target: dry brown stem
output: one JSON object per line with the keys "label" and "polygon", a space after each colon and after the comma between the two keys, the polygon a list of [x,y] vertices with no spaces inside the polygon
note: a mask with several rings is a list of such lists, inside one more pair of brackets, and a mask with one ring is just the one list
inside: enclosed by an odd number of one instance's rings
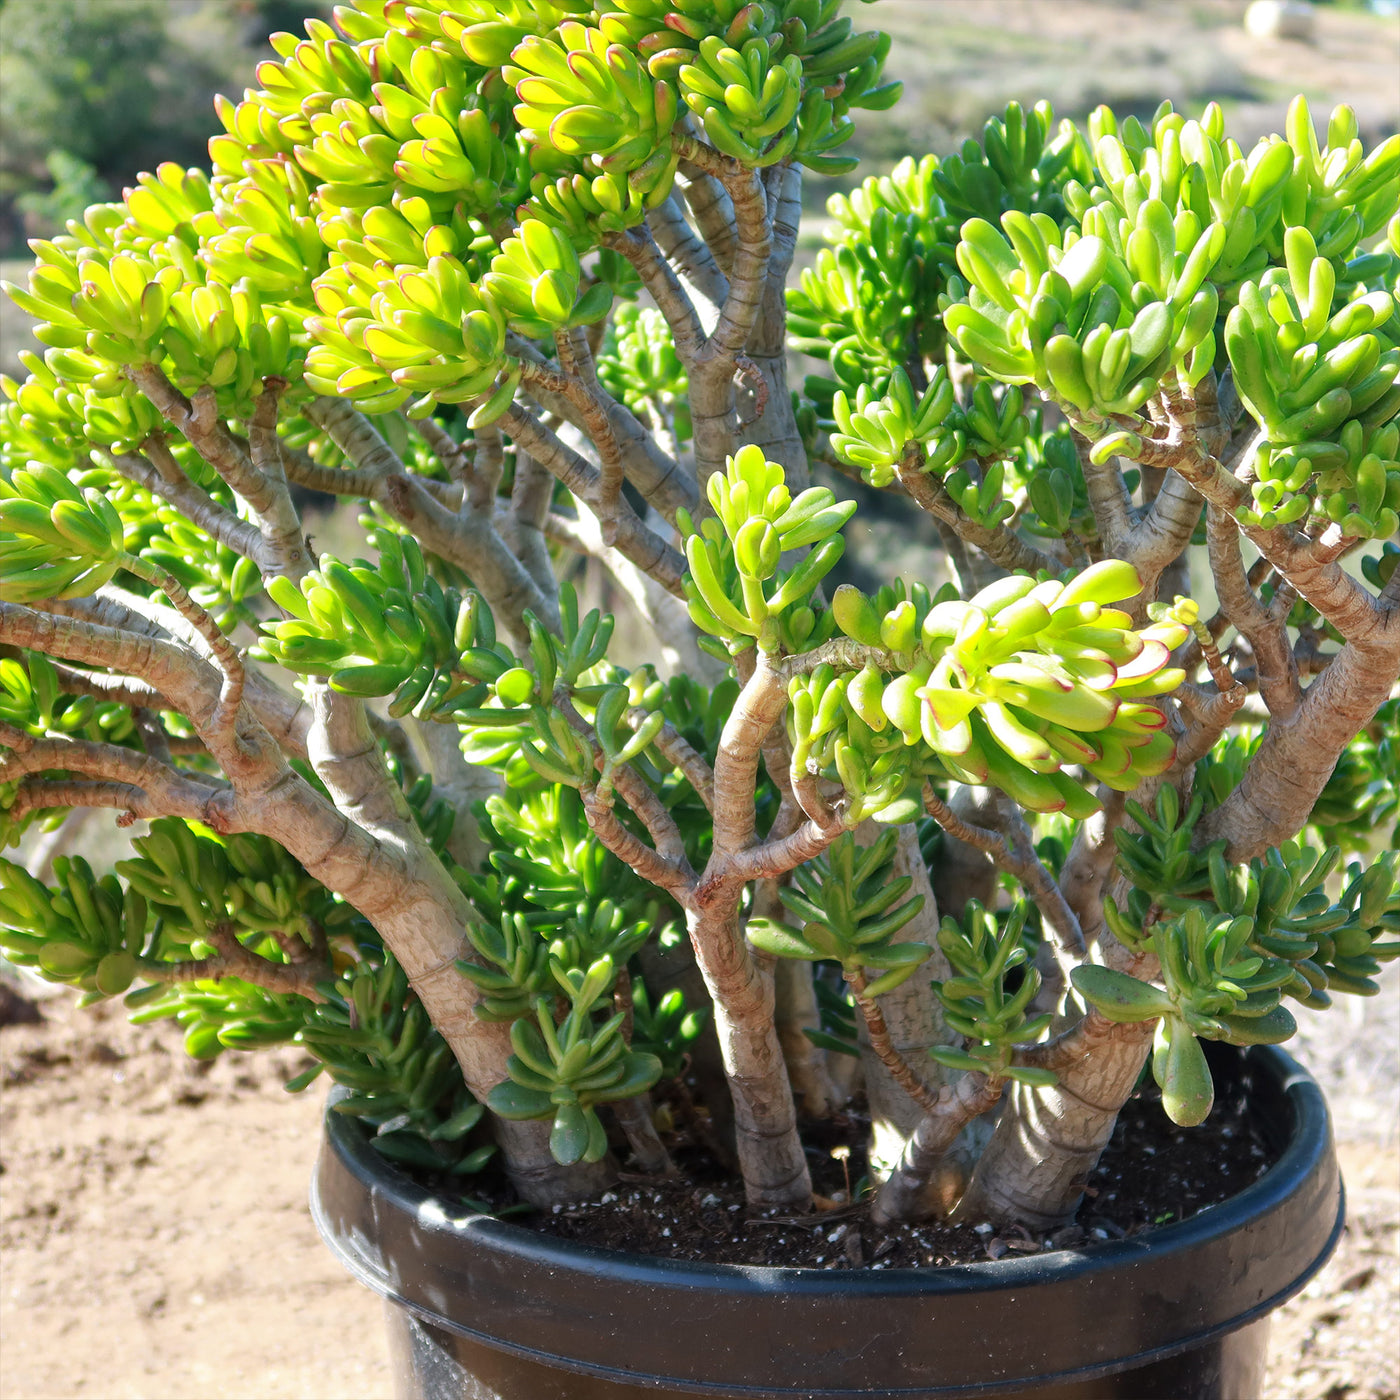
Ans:
{"label": "dry brown stem", "polygon": [[240,943],[233,923],[221,922],[208,929],[207,940],[217,951],[214,956],[177,962],[166,962],[148,958],[138,959],[139,975],[150,981],[178,983],[234,977],[277,993],[299,995],[315,1003],[326,1000],[316,986],[334,975],[323,941],[320,949],[302,949],[308,956],[279,963],[255,953]]}
{"label": "dry brown stem", "polygon": [[843,972],[843,976],[850,987],[866,1024],[871,1048],[900,1088],[928,1114],[933,1113],[937,1105],[936,1095],[922,1081],[892,1043],[888,1027],[877,1000],[866,994],[867,979],[861,970]]}
{"label": "dry brown stem", "polygon": [[923,450],[915,443],[911,452],[897,464],[898,478],[914,501],[925,511],[949,527],[964,541],[976,547],[995,563],[1008,571],[1023,571],[1033,573],[1041,569],[1057,572],[1066,561],[1055,558],[1021,538],[1003,524],[989,529],[972,520],[954,501],[940,481],[923,470]]}
{"label": "dry brown stem", "polygon": [[1027,889],[1060,950],[1081,955],[1085,949],[1084,936],[1078,918],[1048,870],[1036,855],[1029,830],[1017,812],[1003,807],[997,813],[1004,829],[995,831],[965,821],[939,798],[930,784],[925,784],[923,795],[925,810],[948,834],[985,853],[998,868],[1011,874]]}

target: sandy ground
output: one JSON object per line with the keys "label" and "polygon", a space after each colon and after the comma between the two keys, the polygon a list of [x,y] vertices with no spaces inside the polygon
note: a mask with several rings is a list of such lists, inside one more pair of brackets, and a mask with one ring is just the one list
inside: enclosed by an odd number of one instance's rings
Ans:
{"label": "sandy ground", "polygon": [[318,1240],[305,1196],[318,1141],[322,1092],[288,1096],[280,1086],[299,1063],[287,1054],[227,1057],[203,1074],[168,1028],[131,1029],[113,1013],[78,1012],[64,999],[44,1003],[47,1025],[0,1030],[0,1393],[5,1399],[91,1397],[108,1400],[386,1400],[391,1394],[379,1300],[345,1273]]}
{"label": "sandy ground", "polygon": [[[0,1395],[6,1400],[378,1400],[391,1394],[378,1300],[343,1273],[317,1239],[306,1208],[306,1188],[316,1148],[320,1093],[289,1097],[279,1086],[300,1065],[293,1055],[227,1056],[206,1072],[187,1060],[169,1027],[131,1028],[110,1011],[79,1012],[61,997],[45,1001],[46,1024],[0,1029]],[[1303,1051],[1336,1095],[1340,1148],[1352,1209],[1347,1235],[1331,1264],[1276,1320],[1269,1384],[1261,1400],[1395,1400],[1400,1391],[1400,1158],[1396,1152],[1398,979],[1391,975],[1386,997],[1304,1031]]]}
{"label": "sandy ground", "polygon": [[[1145,119],[1164,96],[1193,116],[1207,100],[1222,102],[1231,134],[1247,145],[1265,133],[1278,130],[1288,103],[1298,91],[1307,94],[1316,119],[1323,121],[1334,102],[1350,102],[1369,141],[1381,138],[1400,123],[1400,22],[1339,5],[1317,6],[1313,41],[1254,39],[1241,26],[1247,0],[882,0],[870,10],[871,20],[897,37],[887,68],[907,84],[903,100],[882,120],[924,138],[906,149],[945,149],[1013,97],[1028,106],[1047,96],[1058,114],[1080,118],[1100,102]],[[862,113],[857,140],[863,140],[871,119]]]}
{"label": "sandy ground", "polygon": [[1348,1200],[1348,1225],[1333,1260],[1275,1318],[1268,1385],[1262,1400],[1395,1400],[1400,1394],[1400,967],[1390,965],[1383,977],[1381,995],[1370,999],[1339,997],[1335,1006],[1323,1013],[1298,1010],[1299,1035],[1286,1047],[1315,1074],[1328,1096]]}

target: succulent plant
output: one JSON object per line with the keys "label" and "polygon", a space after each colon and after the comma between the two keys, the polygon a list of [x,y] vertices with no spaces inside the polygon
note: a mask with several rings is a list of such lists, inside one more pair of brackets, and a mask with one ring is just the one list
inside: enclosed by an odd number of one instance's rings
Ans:
{"label": "succulent plant", "polygon": [[[959,1211],[976,1217],[1037,1194],[1036,1219],[1067,1219],[1121,1103],[1076,1093],[1151,1069],[1176,1122],[1199,1123],[1214,1097],[1202,1041],[1281,1042],[1295,1026],[1286,1004],[1373,993],[1400,930],[1393,832],[1395,804],[1400,374],[1400,136],[1367,151],[1345,106],[1319,132],[1304,99],[1249,153],[1228,137],[1223,109],[1074,122],[1013,103],[950,157],[912,157],[830,199],[826,243],[787,291],[802,173],[846,174],[856,113],[890,105],[886,35],[861,31],[833,0],[359,0],[274,42],[241,102],[220,99],[209,172],[163,165],[46,241],[14,302],[38,322],[24,381],[0,380],[0,833],[8,847],[88,806],[146,823],[110,873],[67,855],[48,877],[0,862],[0,948],[46,977],[182,1027],[192,1055],[296,1044],[342,1086],[382,1152],[421,1171],[475,1174],[494,1153],[522,1196],[548,1206],[616,1180],[621,1155],[664,1172],[677,1125],[733,1156],[755,1209],[806,1210],[812,1186],[790,1078],[825,1075],[827,1052],[859,1054],[880,1131],[899,1142],[874,1218],[926,1210],[930,1175],[966,1125],[1012,1090]],[[896,513],[921,520],[905,579],[868,571]],[[310,526],[304,494],[354,504],[343,523]],[[817,361],[798,393],[788,387],[784,340]],[[878,1091],[896,1086],[918,1115],[896,1124]]]}

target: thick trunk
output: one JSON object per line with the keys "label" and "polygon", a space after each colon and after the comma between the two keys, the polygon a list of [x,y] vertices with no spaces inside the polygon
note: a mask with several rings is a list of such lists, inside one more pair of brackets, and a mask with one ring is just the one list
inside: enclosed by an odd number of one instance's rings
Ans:
{"label": "thick trunk", "polygon": [[1305,822],[1344,749],[1387,699],[1400,671],[1400,613],[1390,613],[1387,626],[1373,642],[1349,642],[1304,693],[1303,702],[1288,719],[1273,719],[1239,786],[1198,828],[1197,841],[1208,842],[1222,836],[1228,838],[1227,859],[1241,863],[1294,836]]}
{"label": "thick trunk", "polygon": [[764,187],[757,172],[734,177],[727,188],[733,210],[734,254],[729,269],[729,293],[719,318],[689,376],[693,445],[697,474],[702,491],[710,475],[724,469],[725,460],[739,445],[735,381],[756,320],[761,316],[767,292],[767,275],[775,250],[772,224],[768,217]]}
{"label": "thick trunk", "polygon": [[996,1104],[1002,1092],[1002,1083],[991,1084],[982,1074],[963,1074],[955,1084],[943,1087],[930,1111],[922,1115],[872,1207],[872,1217],[877,1224],[946,1217],[955,1206],[966,1180],[966,1174],[957,1158],[956,1147],[967,1126]]}
{"label": "thick trunk", "polygon": [[1144,584],[1144,594],[1127,606],[1137,619],[1146,620],[1146,602],[1156,597],[1169,602],[1177,595],[1190,595],[1189,555],[1185,551],[1200,517],[1203,503],[1192,487],[1177,473],[1144,467],[1150,509],[1120,544],[1120,557],[1135,565]]}
{"label": "thick trunk", "polygon": [[566,1169],[555,1162],[549,1147],[550,1121],[509,1121],[493,1117],[492,1123],[511,1183],[522,1200],[540,1207],[548,1207],[596,1197],[616,1182],[617,1165],[610,1153],[597,1163],[580,1163]]}
{"label": "thick trunk", "polygon": [[[715,764],[713,786],[714,846],[705,871],[687,902],[687,925],[698,966],[713,1002],[714,1024],[734,1105],[736,1147],[750,1205],[802,1210],[810,1207],[811,1183],[796,1125],[795,1107],[774,1019],[774,983],[752,956],[741,924],[740,905],[747,883],[783,875],[797,860],[782,838],[766,844],[757,841],[754,798],[763,743],[787,706],[786,688],[768,658],[759,653],[721,733]],[[782,850],[768,862],[754,861],[755,846],[765,852]]]}
{"label": "thick trunk", "polygon": [[1111,1135],[1120,1109],[1133,1090],[1152,1043],[1155,1022],[1117,1025],[1091,1013],[1068,1037],[1062,1053],[1053,1064],[1060,1077],[1055,1087],[1035,1089],[1016,1083],[955,1215],[959,1221],[1023,1225],[1033,1231],[1047,1231],[1068,1223],[1077,1212],[1089,1177]]}
{"label": "thick trunk", "polygon": [[[478,916],[416,828],[400,789],[389,777],[361,705],[320,685],[309,688],[315,717],[308,738],[308,756],[346,823],[342,836],[327,848],[318,842],[318,825],[308,820],[296,801],[268,801],[268,820],[258,828],[287,847],[317,879],[352,903],[374,926],[403,967],[432,1022],[454,1052],[468,1087],[480,1101],[507,1076],[507,1061],[511,1053],[508,1024],[480,1021],[473,1012],[480,993],[454,964],[473,952],[464,929]],[[605,1163],[583,1168],[559,1166],[548,1152],[548,1123],[506,1124],[495,1124],[509,1173],[523,1198],[542,1205],[586,1197],[616,1168]],[[376,856],[366,859],[366,850],[378,846]]]}
{"label": "thick trunk", "polygon": [[747,951],[735,903],[728,893],[721,894],[725,909],[690,915],[689,924],[697,963],[712,997],[714,1025],[734,1106],[736,1148],[749,1202],[755,1208],[805,1209],[810,1205],[811,1183],[803,1149],[797,1133],[795,1108],[774,1020],[774,997],[771,980],[762,974]]}
{"label": "thick trunk", "polygon": [[[295,803],[287,803],[258,828],[293,852],[313,877],[342,895],[371,922],[402,965],[431,1020],[452,1049],[472,1093],[481,1100],[506,1076],[506,1063],[511,1053],[508,1024],[481,1021],[475,1016],[476,988],[454,968],[457,959],[471,955],[464,931],[467,919],[474,916],[465,898],[415,830],[404,834],[381,860],[366,862],[363,848],[372,838],[342,842],[318,852],[308,849],[307,834],[315,829]],[[549,1153],[549,1122],[508,1122],[496,1119],[493,1124],[510,1179],[523,1200],[542,1206],[580,1199],[604,1190],[616,1173],[610,1160],[589,1166],[561,1167]]]}
{"label": "thick trunk", "polygon": [[[1047,1230],[1069,1222],[1077,1211],[1088,1179],[1113,1132],[1119,1111],[1133,1090],[1152,1043],[1155,1021],[1117,1025],[1091,1009],[1066,1030],[1054,1024],[1055,1038],[1031,1050],[1025,1062],[1051,1069],[1059,1076],[1056,1085],[1041,1090],[1013,1083],[989,1143],[980,1155],[966,1193],[956,1212],[956,1220],[1018,1222],[1032,1229]],[[1135,954],[1115,939],[1104,923],[1102,909],[1105,893],[1124,907],[1130,888],[1124,876],[1106,864],[1090,909],[1079,912],[1085,937],[1097,943],[1099,960],[1115,970],[1150,981],[1160,973],[1153,954]],[[1076,840],[1085,873],[1095,867],[1097,856],[1115,845],[1107,834],[1122,815],[1115,803],[1112,811],[1084,823]],[[1151,778],[1139,784],[1132,795],[1150,810],[1163,779]],[[1077,998],[1067,997],[1061,1016],[1069,1020],[1077,1006]],[[1080,888],[1081,904],[1088,890]]]}
{"label": "thick trunk", "polygon": [[[791,166],[772,169],[767,180],[773,231],[773,253],[768,267],[764,298],[746,348],[763,386],[758,392],[766,399],[765,411],[740,431],[739,442],[760,446],[767,459],[784,466],[788,486],[794,496],[811,484],[806,451],[798,430],[787,379],[786,284],[795,246],[800,209],[801,167]],[[740,396],[745,419],[753,415],[755,385],[746,384],[746,392]]]}
{"label": "thick trunk", "polygon": [[1169,603],[1179,596],[1192,597],[1192,583],[1189,552],[1182,552],[1164,568],[1157,581],[1157,599]]}
{"label": "thick trunk", "polygon": [[[788,384],[785,351],[774,354],[751,354],[751,359],[762,382],[766,403],[764,413],[740,429],[738,445],[754,444],[761,447],[767,460],[783,465],[789,490],[796,496],[811,483],[806,453],[797,425]],[[753,412],[752,390],[742,395],[743,417],[748,418]]]}
{"label": "thick trunk", "polygon": [[[454,1050],[470,1089],[480,1099],[504,1078],[509,1049],[508,1027],[475,1018],[476,988],[455,969],[455,960],[471,955],[464,928],[475,912],[418,831],[400,790],[389,777],[360,705],[319,685],[311,689],[315,718],[308,739],[308,756],[348,827],[330,849],[308,850],[319,834],[294,802],[268,802],[268,820],[258,828],[286,846],[316,878],[347,899],[373,924],[403,966],[433,1022]],[[367,859],[363,847],[370,842],[378,845],[378,858]]]}

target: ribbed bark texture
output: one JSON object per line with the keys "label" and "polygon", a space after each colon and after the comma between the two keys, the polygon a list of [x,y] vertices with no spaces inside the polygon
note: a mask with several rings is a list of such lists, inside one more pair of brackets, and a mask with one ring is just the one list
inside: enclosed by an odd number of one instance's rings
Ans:
{"label": "ribbed bark texture", "polygon": [[973,1173],[972,1179],[954,1217],[959,1221],[1023,1225],[1033,1231],[1048,1231],[1070,1222],[1078,1210],[1088,1178],[1112,1134],[1119,1110],[1133,1090],[1152,1043],[1154,1022],[1119,1025],[1095,1020],[1091,1024],[1102,1029],[1084,1035],[1081,1056],[1057,1066],[1060,1081],[1050,1089],[1014,1084],[998,1124]]}
{"label": "ribbed bark texture", "polygon": [[782,1207],[804,1209],[810,1205],[811,1187],[805,1156],[797,1134],[795,1108],[773,1016],[774,1000],[771,980],[758,969],[747,953],[736,909],[721,925],[718,919],[692,915],[692,939],[698,965],[713,999],[713,1021],[734,1106],[735,1145],[750,1205],[756,1208]]}

